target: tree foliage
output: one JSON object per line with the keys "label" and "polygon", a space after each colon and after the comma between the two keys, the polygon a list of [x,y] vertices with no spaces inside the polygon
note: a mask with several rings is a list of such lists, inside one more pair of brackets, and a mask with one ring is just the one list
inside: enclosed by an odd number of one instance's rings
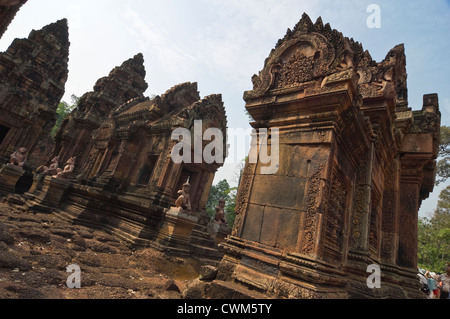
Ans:
{"label": "tree foliage", "polygon": [[215,217],[215,207],[219,206],[219,201],[224,198],[225,202],[225,214],[229,225],[232,226],[234,222],[235,216],[235,211],[234,213],[236,199],[237,187],[230,187],[230,186],[226,179],[225,179],[218,182],[218,184],[211,187],[207,203],[206,210],[211,219]]}
{"label": "tree foliage", "polygon": [[418,261],[420,268],[429,269],[436,272],[445,272],[447,263],[450,262],[450,185],[440,193],[437,207],[432,218],[426,218],[419,220],[418,245]]}
{"label": "tree foliage", "polygon": [[[418,229],[418,263],[421,268],[428,269],[437,272],[445,272],[446,265],[450,260],[450,186],[447,187],[441,191],[435,212],[431,218],[426,218],[419,220]],[[436,185],[447,181],[450,176],[450,127],[442,126],[440,133],[439,160],[437,166],[437,172]]]}
{"label": "tree foliage", "polygon": [[56,134],[62,123],[69,113],[70,114],[77,106],[80,98],[75,95],[72,94],[71,99],[71,105],[64,101],[61,101],[57,108],[56,112],[58,115],[55,125],[51,131],[51,135],[53,138]]}

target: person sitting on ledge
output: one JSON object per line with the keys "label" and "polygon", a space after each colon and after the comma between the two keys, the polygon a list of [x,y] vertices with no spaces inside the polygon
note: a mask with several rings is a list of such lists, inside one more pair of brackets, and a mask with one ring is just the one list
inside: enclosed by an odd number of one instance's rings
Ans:
{"label": "person sitting on ledge", "polygon": [[61,170],[59,167],[57,170],[57,174],[52,176],[54,178],[63,179],[67,179],[74,170],[75,164],[75,159],[76,158],[72,157],[67,161],[65,168],[64,166],[64,170]]}
{"label": "person sitting on ledge", "polygon": [[191,185],[187,182],[183,184],[182,190],[178,191],[178,193],[179,197],[177,199],[175,203],[176,208],[178,208],[181,213],[190,214],[191,214],[190,192],[191,186]]}
{"label": "person sitting on ledge", "polygon": [[23,167],[27,159],[26,152],[27,154],[27,148],[23,147],[20,147],[18,150],[13,153],[10,157],[10,162],[7,164],[13,166],[17,166],[21,168]]}

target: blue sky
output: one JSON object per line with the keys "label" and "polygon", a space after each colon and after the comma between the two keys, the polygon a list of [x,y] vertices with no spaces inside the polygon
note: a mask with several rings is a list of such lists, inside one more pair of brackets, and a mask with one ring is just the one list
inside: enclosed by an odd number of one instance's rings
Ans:
{"label": "blue sky", "polygon": [[[221,93],[226,107],[229,127],[247,129],[249,125],[244,110],[243,91],[251,89],[251,77],[262,69],[264,61],[278,40],[283,37],[287,29],[294,26],[305,11],[314,22],[320,15],[324,22],[363,45],[377,62],[383,60],[389,50],[400,42],[405,44],[407,63],[409,98],[410,108],[421,109],[423,93],[439,93],[443,125],[450,125],[449,55],[450,49],[450,0],[421,1],[331,0],[248,0],[40,0],[26,2],[0,41],[0,51],[5,51],[14,38],[26,38],[32,29],[39,29],[62,18],[69,19],[70,46],[69,75],[64,100],[69,101],[71,93],[80,96],[92,89],[97,79],[106,75],[116,66],[139,52],[143,52],[149,87],[145,95],[161,94],[174,85],[187,81],[197,82],[202,97],[210,94]],[[381,29],[368,29],[366,22],[370,14],[366,11],[369,4],[378,4],[381,10]],[[223,178],[232,179],[237,163],[229,163],[217,173],[216,181]],[[421,215],[434,209],[440,186],[422,206]]]}

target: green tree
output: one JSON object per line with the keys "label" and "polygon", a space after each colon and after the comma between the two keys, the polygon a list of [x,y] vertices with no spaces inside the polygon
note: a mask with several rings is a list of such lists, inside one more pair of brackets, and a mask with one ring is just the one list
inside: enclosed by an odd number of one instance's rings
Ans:
{"label": "green tree", "polygon": [[418,245],[418,263],[421,268],[429,269],[436,272],[445,272],[446,265],[450,260],[450,185],[440,193],[437,207],[433,215],[430,219],[426,218],[419,220]]}
{"label": "green tree", "polygon": [[[419,220],[418,229],[418,263],[421,268],[429,269],[436,272],[444,272],[446,267],[446,263],[450,262],[450,186],[447,187],[441,191],[435,212],[431,218],[426,218]],[[440,133],[439,160],[437,166],[437,172],[436,185],[447,181],[450,176],[450,127],[442,126]]]}
{"label": "green tree", "polygon": [[210,191],[206,207],[206,211],[211,219],[214,218],[216,210],[214,209],[218,206],[221,199],[225,199],[225,214],[229,225],[232,226],[234,222],[235,216],[234,208],[235,208],[236,197],[237,187],[231,187],[225,178],[217,183],[217,185],[212,185]]}
{"label": "green tree", "polygon": [[206,210],[209,216],[212,218],[215,216],[215,207],[218,206],[219,202],[221,199],[225,199],[226,203],[229,201],[229,192],[230,186],[225,178],[224,180],[219,181],[217,185],[212,185],[210,191],[206,207]]}
{"label": "green tree", "polygon": [[[225,199],[225,212],[226,218],[230,227],[233,226],[236,215],[235,210],[238,187],[231,187],[226,179],[220,181],[217,185],[212,186],[210,191],[207,203],[206,211],[211,218],[214,218],[215,214],[215,207],[219,205],[219,200]],[[236,170],[233,177],[234,181],[239,185],[247,157],[237,165]]]}
{"label": "green tree", "polygon": [[52,130],[51,135],[53,138],[56,134],[61,125],[64,120],[77,106],[80,98],[75,95],[72,94],[71,99],[71,105],[64,101],[61,101],[57,108],[56,112],[58,115],[55,125]]}

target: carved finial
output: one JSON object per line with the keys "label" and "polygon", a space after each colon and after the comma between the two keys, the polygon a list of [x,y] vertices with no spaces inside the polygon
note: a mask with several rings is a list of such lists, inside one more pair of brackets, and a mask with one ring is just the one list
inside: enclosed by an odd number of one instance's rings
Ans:
{"label": "carved finial", "polygon": [[[64,18],[52,23],[45,26],[41,29],[37,31],[33,29],[30,33],[29,38],[35,38],[37,34],[50,34],[54,36],[54,38],[60,43],[58,44],[63,46],[67,51],[70,44],[69,40],[69,36],[68,23],[67,19]],[[46,37],[41,37],[44,38]]]}
{"label": "carved finial", "polygon": [[144,57],[142,53],[139,53],[137,54],[132,58],[136,61],[142,63],[144,62]]}
{"label": "carved finial", "polygon": [[365,52],[364,50],[363,59],[364,60],[369,61],[369,62],[373,60],[371,56],[369,51],[367,49]]}
{"label": "carved finial", "polygon": [[294,32],[300,31],[307,32],[311,31],[313,28],[313,24],[309,16],[305,13],[303,13],[301,20],[297,23],[294,29]]}
{"label": "carved finial", "polygon": [[289,28],[288,28],[285,36],[284,39],[289,39],[292,35],[292,30]]}
{"label": "carved finial", "polygon": [[439,100],[438,95],[437,93],[433,93],[431,94],[427,94],[423,95],[423,110],[428,112],[435,113],[439,112]]}
{"label": "carved finial", "polygon": [[319,32],[323,30],[324,28],[323,22],[321,17],[319,16],[314,25],[314,30],[317,32]]}
{"label": "carved finial", "polygon": [[389,57],[394,57],[398,55],[396,54],[404,55],[405,53],[405,51],[404,44],[398,44],[388,52],[385,58],[385,60],[389,60],[391,58]]}

